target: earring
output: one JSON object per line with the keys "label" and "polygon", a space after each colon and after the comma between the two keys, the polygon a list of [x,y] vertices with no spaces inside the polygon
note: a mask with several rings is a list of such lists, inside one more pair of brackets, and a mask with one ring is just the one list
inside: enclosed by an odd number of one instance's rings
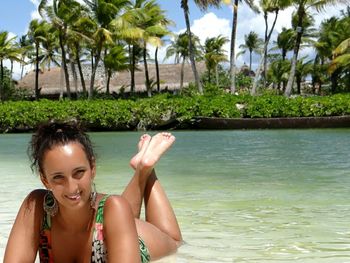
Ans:
{"label": "earring", "polygon": [[90,195],[90,204],[91,208],[95,209],[96,197],[97,197],[96,186],[94,182],[92,184],[92,191]]}
{"label": "earring", "polygon": [[43,205],[44,211],[52,217],[53,217],[57,214],[58,210],[58,205],[56,200],[51,190],[47,190],[49,191],[45,194],[44,199]]}

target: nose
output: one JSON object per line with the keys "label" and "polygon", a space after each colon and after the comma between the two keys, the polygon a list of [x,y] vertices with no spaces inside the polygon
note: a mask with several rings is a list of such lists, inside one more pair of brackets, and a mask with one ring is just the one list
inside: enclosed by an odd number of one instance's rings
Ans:
{"label": "nose", "polygon": [[70,194],[76,194],[79,190],[78,182],[73,178],[71,177],[69,177],[67,181],[67,192]]}

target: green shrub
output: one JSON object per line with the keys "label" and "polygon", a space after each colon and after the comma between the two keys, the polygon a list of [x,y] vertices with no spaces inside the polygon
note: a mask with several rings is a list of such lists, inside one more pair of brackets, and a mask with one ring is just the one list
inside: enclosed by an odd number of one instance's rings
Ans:
{"label": "green shrub", "polygon": [[95,100],[83,100],[71,101],[67,100],[53,101],[48,100],[32,101],[7,101],[0,104],[0,132],[20,130],[30,130],[34,128],[40,123],[51,119],[62,120],[77,119],[91,129],[125,130],[144,129],[156,129],[170,122],[176,121],[181,124],[189,122],[196,117],[245,118],[308,117],[335,116],[350,115],[350,94],[339,94],[331,96],[298,97],[288,98],[276,95],[265,95],[253,97],[247,94],[233,95],[218,91],[212,86],[205,86],[211,91],[199,96],[194,92],[187,96],[167,94],[158,94],[151,98],[141,98],[110,100],[99,99]]}

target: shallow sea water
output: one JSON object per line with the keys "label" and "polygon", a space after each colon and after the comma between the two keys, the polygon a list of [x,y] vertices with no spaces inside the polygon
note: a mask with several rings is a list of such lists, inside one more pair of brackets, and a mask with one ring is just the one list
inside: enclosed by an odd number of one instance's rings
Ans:
{"label": "shallow sea water", "polygon": [[[247,131],[174,131],[177,140],[174,146],[161,160],[157,167],[157,174],[165,189],[174,208],[181,226],[185,243],[175,255],[159,261],[163,263],[178,262],[313,262],[317,263],[350,262],[350,199],[350,129],[322,129],[318,130],[269,130]],[[30,135],[26,134],[0,135],[0,167],[1,171],[0,198],[0,255],[2,259],[10,229],[22,200],[32,189],[41,187],[40,180],[31,173],[26,155],[26,148]],[[133,173],[128,165],[129,160],[136,150],[136,146],[140,133],[132,132],[120,133],[90,133],[98,154],[98,162],[96,182],[99,191],[109,193],[121,193]]]}

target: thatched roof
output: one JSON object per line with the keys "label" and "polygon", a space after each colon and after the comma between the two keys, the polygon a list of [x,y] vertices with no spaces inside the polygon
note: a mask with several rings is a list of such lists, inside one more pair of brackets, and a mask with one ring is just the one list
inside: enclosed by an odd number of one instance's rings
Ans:
{"label": "thatched roof", "polygon": [[[63,72],[60,67],[56,67],[49,70],[45,70],[39,74],[39,88],[41,88],[41,94],[46,95],[55,95],[66,92],[65,83]],[[161,89],[175,90],[180,88],[180,78],[181,64],[160,64],[159,67],[160,71]],[[114,74],[110,82],[110,92],[114,92],[119,93],[122,86],[125,92],[130,92],[130,71],[122,71]],[[33,71],[26,74],[22,79],[18,81],[17,87],[27,89],[34,91],[35,79],[35,72]],[[135,72],[135,80],[136,92],[142,92],[146,90],[145,83],[145,75],[143,69],[143,65],[138,65],[139,70]],[[96,75],[95,86],[100,92],[104,92],[106,85],[105,86],[106,79],[104,75],[104,69],[100,67]],[[184,71],[184,86],[185,86],[194,81],[192,70],[190,65],[186,63]],[[85,65],[83,70],[86,86],[88,90],[90,83],[91,69],[89,65]],[[155,64],[149,64],[149,73],[150,79],[156,80]],[[205,65],[202,63],[196,63],[197,69],[200,75],[205,71]],[[71,92],[76,92],[72,75],[70,72],[70,82]],[[82,91],[79,74],[77,70],[78,80],[78,91]]]}

